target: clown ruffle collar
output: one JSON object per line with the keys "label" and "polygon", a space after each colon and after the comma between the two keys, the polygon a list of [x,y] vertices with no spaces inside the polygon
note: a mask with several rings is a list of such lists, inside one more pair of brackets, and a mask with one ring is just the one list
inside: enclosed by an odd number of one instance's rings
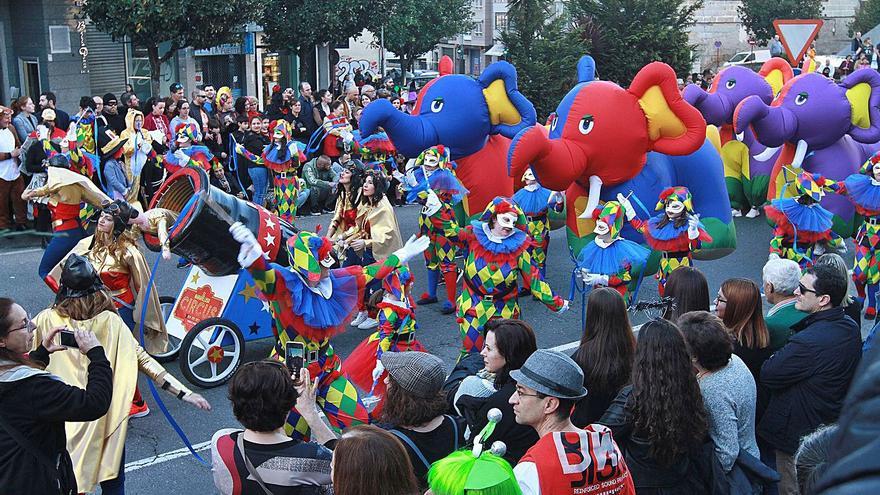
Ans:
{"label": "clown ruffle collar", "polygon": [[768,217],[786,235],[795,238],[797,242],[813,242],[830,239],[830,234],[833,221],[833,214],[818,204],[807,206],[798,203],[795,198],[773,199],[765,208]]}
{"label": "clown ruffle collar", "polygon": [[302,159],[299,148],[296,142],[291,141],[285,146],[280,147],[274,143],[270,143],[264,150],[263,156],[265,165],[274,171],[279,172],[286,172],[296,167]]}
{"label": "clown ruffle collar", "polygon": [[517,229],[508,237],[498,242],[491,240],[487,234],[488,226],[483,221],[475,220],[471,222],[473,232],[476,239],[480,246],[489,252],[496,255],[500,255],[516,253],[522,250],[529,242],[529,238],[526,233],[521,230]]}
{"label": "clown ruffle collar", "polygon": [[648,249],[632,241],[623,238],[619,238],[604,248],[593,242],[588,243],[580,252],[577,259],[577,268],[586,269],[589,273],[605,275],[614,275],[619,273],[628,265],[636,269],[644,265],[650,253]]}
{"label": "clown ruffle collar", "polygon": [[[357,306],[358,296],[358,282],[356,276],[345,273],[336,273],[336,270],[331,270],[328,276],[331,284],[331,293],[332,297],[326,298],[319,292],[312,291],[299,274],[287,268],[276,270],[281,274],[290,293],[289,300],[292,312],[303,320],[309,326],[319,330],[332,329],[345,323]],[[298,332],[303,333],[304,329],[297,328]]]}
{"label": "clown ruffle collar", "polygon": [[845,179],[846,190],[853,203],[862,208],[868,210],[880,210],[880,185],[875,185],[869,176],[862,174],[853,174]]}
{"label": "clown ruffle collar", "polygon": [[520,189],[514,194],[512,198],[523,211],[526,216],[536,216],[546,212],[552,191],[543,187],[539,187],[531,192],[525,188]]}
{"label": "clown ruffle collar", "polygon": [[[187,157],[200,163],[203,167],[215,158],[207,146],[201,145],[193,145],[186,148],[178,148],[178,150],[183,152]],[[168,151],[164,158],[165,162],[171,165],[181,167],[188,165],[189,161],[184,162],[177,157],[174,152]]]}
{"label": "clown ruffle collar", "polygon": [[448,198],[451,204],[459,203],[469,191],[450,170],[443,169],[437,169],[426,181],[423,174],[416,175],[420,182],[407,193],[407,200],[413,202],[418,198],[420,193],[425,192],[429,188],[433,190],[442,198]]}

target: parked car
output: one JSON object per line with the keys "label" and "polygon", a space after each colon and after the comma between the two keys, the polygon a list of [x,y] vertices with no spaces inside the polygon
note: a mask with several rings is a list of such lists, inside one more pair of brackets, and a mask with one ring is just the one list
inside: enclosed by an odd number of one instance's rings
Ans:
{"label": "parked car", "polygon": [[756,71],[760,69],[761,65],[771,58],[769,50],[755,50],[751,51],[739,52],[733,55],[728,61],[723,64],[724,67],[731,66],[744,66]]}

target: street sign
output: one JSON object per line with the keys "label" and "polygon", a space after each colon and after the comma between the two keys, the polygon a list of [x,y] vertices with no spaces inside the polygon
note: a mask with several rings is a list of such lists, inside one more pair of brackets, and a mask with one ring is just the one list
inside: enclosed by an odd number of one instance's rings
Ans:
{"label": "street sign", "polygon": [[715,48],[717,49],[721,48],[722,44],[722,42],[718,40],[717,39],[714,43]]}
{"label": "street sign", "polygon": [[823,25],[823,20],[819,19],[778,19],[773,21],[774,28],[779,36],[789,60],[793,66],[797,66],[800,62]]}

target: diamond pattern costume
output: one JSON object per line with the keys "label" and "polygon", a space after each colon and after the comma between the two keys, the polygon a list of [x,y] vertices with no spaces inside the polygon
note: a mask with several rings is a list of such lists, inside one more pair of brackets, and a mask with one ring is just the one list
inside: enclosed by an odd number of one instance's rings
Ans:
{"label": "diamond pattern costume", "polygon": [[[553,311],[559,311],[566,307],[565,301],[553,291],[543,278],[529,251],[531,239],[526,232],[526,217],[510,198],[496,197],[487,207],[479,219],[472,221],[470,226],[460,229],[456,240],[466,252],[462,289],[457,300],[457,320],[463,341],[460,358],[469,353],[481,351],[483,344],[483,327],[491,318],[518,318],[520,314],[517,289],[518,278],[524,273],[529,273],[531,282],[530,289],[533,296]],[[499,240],[491,233],[489,224],[496,219],[497,214],[507,212],[516,213],[516,227],[510,236]]]}
{"label": "diamond pattern costume", "polygon": [[[281,267],[260,257],[248,269],[260,291],[260,297],[269,302],[272,308],[278,340],[271,356],[280,360],[287,342],[294,341],[304,343],[306,355],[305,364],[313,377],[319,377],[319,386],[317,392],[318,404],[326,414],[332,428],[339,431],[354,425],[369,422],[369,414],[361,402],[356,388],[342,373],[340,360],[329,341],[331,337],[341,332],[347,325],[364,294],[366,284],[375,279],[382,279],[401,265],[395,254],[369,266],[353,266],[330,270],[326,277],[322,278],[320,260],[325,259],[333,247],[329,240],[304,231],[290,240],[288,246],[292,268]],[[290,413],[285,428],[288,433],[300,438],[308,438],[308,425],[294,408]],[[307,280],[318,283],[316,287],[310,287]]]}
{"label": "diamond pattern costume", "polygon": [[[530,248],[530,253],[543,277],[546,273],[545,266],[550,239],[550,223],[548,214],[551,209],[556,212],[561,212],[564,207],[564,198],[543,187],[536,180],[534,184],[528,184],[516,192],[512,198],[523,211],[527,220],[527,231],[534,242]],[[524,286],[530,286],[529,274],[524,274]],[[530,173],[533,180],[534,176],[529,169],[524,176],[524,180]]]}
{"label": "diamond pattern costume", "polygon": [[855,257],[852,275],[859,297],[867,300],[865,306],[866,319],[876,318],[878,288],[880,288],[880,183],[874,177],[874,167],[880,165],[880,153],[876,153],[864,164],[858,174],[852,174],[843,181],[832,183],[827,187],[838,194],[847,196],[854,205],[857,213],[863,217],[864,221],[860,226],[855,236]]}

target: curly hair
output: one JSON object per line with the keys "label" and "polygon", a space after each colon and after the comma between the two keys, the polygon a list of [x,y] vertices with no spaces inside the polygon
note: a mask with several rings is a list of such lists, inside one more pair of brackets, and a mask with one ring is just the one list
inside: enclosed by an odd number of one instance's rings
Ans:
{"label": "curly hair", "polygon": [[96,230],[93,240],[91,250],[97,253],[108,252],[115,260],[124,261],[128,253],[128,249],[131,245],[137,250],[138,242],[137,237],[133,229],[128,228],[115,238],[112,232],[103,232]]}
{"label": "curly hair", "polygon": [[654,320],[641,327],[633,365],[633,391],[630,399],[634,418],[634,434],[647,440],[651,457],[663,466],[671,466],[683,455],[689,454],[701,446],[708,428],[708,421],[701,394],[682,335],[674,324],[665,320]]}
{"label": "curly hair", "polygon": [[441,391],[431,398],[427,399],[418,398],[409,393],[397,384],[393,377],[389,376],[390,383],[388,387],[381,415],[382,421],[397,426],[409,427],[422,425],[443,414],[447,408],[445,392]]}
{"label": "curly hair", "polygon": [[700,366],[709,371],[715,371],[724,367],[729,363],[733,352],[733,338],[728,332],[720,318],[713,314],[703,311],[695,311],[683,314],[678,320],[678,325],[685,340],[687,350]]}
{"label": "curly hair", "polygon": [[279,361],[266,359],[261,361],[246,363],[237,371],[230,381],[228,389],[228,398],[232,403],[233,414],[245,428],[259,432],[271,432],[284,425],[286,419],[298,396],[293,379],[285,366]]}

